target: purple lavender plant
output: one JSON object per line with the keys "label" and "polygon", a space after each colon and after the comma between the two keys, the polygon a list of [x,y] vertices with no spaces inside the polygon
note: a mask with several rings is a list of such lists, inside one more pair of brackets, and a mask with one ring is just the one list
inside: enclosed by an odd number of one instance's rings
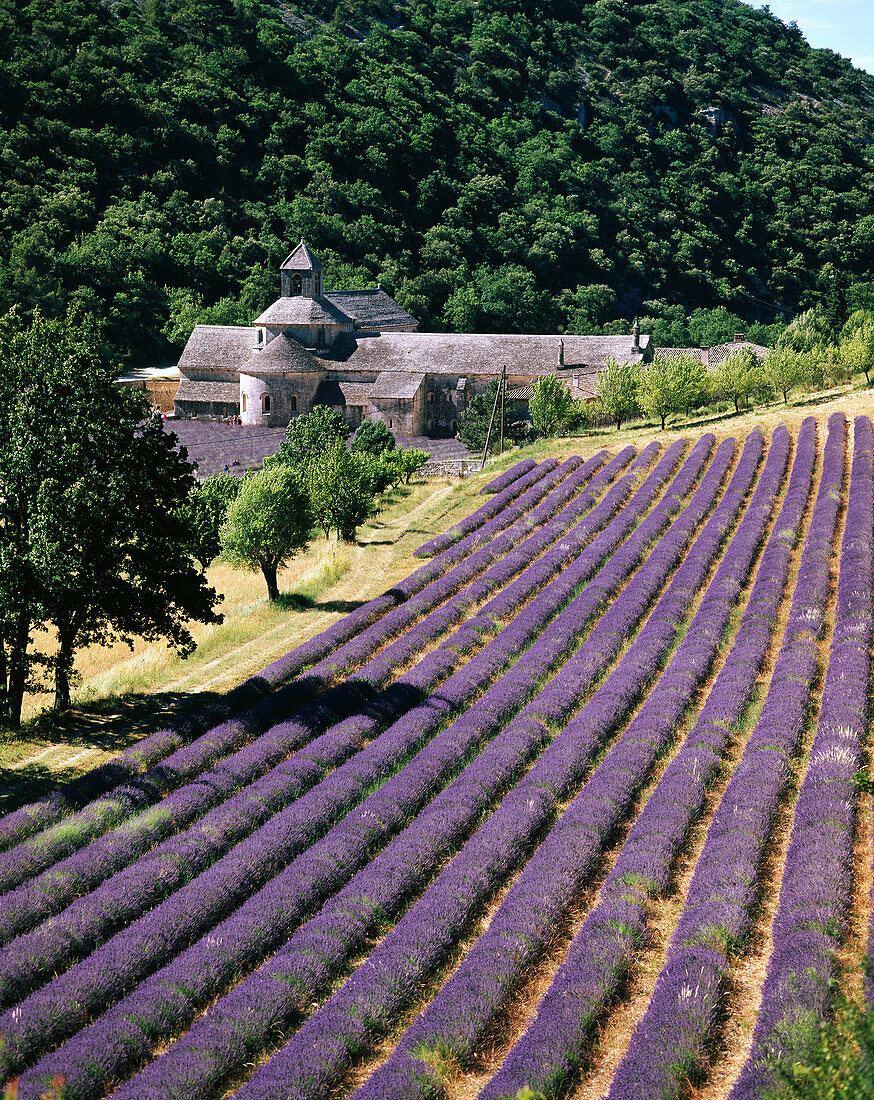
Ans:
{"label": "purple lavender plant", "polygon": [[855,420],[855,440],[848,503],[840,561],[835,622],[818,723],[807,771],[797,800],[781,884],[779,904],[772,930],[773,950],[766,977],[750,1055],[730,1095],[731,1100],[752,1100],[776,1085],[775,1062],[798,1056],[812,1033],[824,1019],[831,999],[831,986],[837,976],[834,956],[841,939],[850,897],[856,810],[855,776],[862,765],[862,742],[868,727],[868,700],[871,682],[872,600],[872,532],[874,528],[874,482],[872,478],[872,425],[866,416]]}
{"label": "purple lavender plant", "polygon": [[780,652],[759,719],[711,822],[686,898],[686,905],[669,948],[667,964],[658,979],[647,1011],[635,1033],[610,1089],[611,1100],[645,1096],[675,1096],[679,1081],[703,1063],[708,1040],[714,1027],[731,956],[747,934],[757,893],[758,869],[776,808],[790,776],[789,762],[798,749],[817,663],[817,645],[830,584],[829,563],[844,477],[845,417],[837,413],[830,418],[821,481],[801,558],[798,579]]}

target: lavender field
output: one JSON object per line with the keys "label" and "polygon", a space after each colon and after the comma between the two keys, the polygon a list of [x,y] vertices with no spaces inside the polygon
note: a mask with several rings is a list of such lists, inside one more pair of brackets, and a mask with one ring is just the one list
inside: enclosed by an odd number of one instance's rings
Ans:
{"label": "lavender field", "polygon": [[[286,427],[271,428],[260,426],[230,425],[222,421],[190,420],[170,418],[165,423],[166,430],[173,433],[186,452],[189,460],[197,465],[197,476],[201,478],[220,473],[227,467],[229,471],[242,475],[248,469],[259,468],[265,459],[278,451],[286,436]],[[477,458],[461,443],[453,439],[434,440],[423,437],[397,437],[397,447],[422,449],[430,453],[432,463],[473,459]]]}
{"label": "lavender field", "polygon": [[[492,482],[474,514],[419,547],[409,576],[174,728],[159,729],[103,767],[0,819],[0,1077],[9,1098],[314,1100],[674,1098],[696,1089],[737,1100],[766,1097],[780,1060],[794,1060],[812,1026],[829,1014],[836,987],[855,980],[847,959],[868,939],[871,803],[861,782],[871,683],[874,436],[868,417],[830,419],[719,442],[712,436],[564,460],[523,461]],[[749,1012],[738,976],[751,957],[760,976]],[[731,1032],[735,1014],[747,1013],[749,1026]]]}

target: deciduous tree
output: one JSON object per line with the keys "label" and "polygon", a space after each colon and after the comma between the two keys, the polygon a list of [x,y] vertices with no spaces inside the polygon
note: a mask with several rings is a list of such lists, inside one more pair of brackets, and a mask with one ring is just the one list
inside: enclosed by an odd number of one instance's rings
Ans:
{"label": "deciduous tree", "polygon": [[851,315],[842,331],[839,346],[841,360],[851,375],[860,371],[865,373],[866,382],[870,382],[870,372],[874,364],[874,314],[866,310],[857,310]]}
{"label": "deciduous tree", "polygon": [[740,411],[741,405],[749,401],[764,387],[764,377],[761,364],[755,353],[749,348],[742,348],[730,354],[714,368],[709,377],[709,383],[712,394],[718,399],[730,399],[734,404],[736,413]]}
{"label": "deciduous tree", "polygon": [[788,403],[788,394],[792,389],[802,385],[810,380],[812,371],[812,352],[804,351],[797,351],[790,347],[783,346],[772,349],[763,364],[764,376],[775,392],[783,395],[784,403]]}
{"label": "deciduous tree", "polygon": [[383,421],[379,420],[365,419],[357,428],[349,445],[352,452],[368,453],[372,455],[380,455],[395,448],[395,440],[391,432]]}
{"label": "deciduous tree", "polygon": [[641,408],[647,415],[659,418],[663,431],[667,417],[673,413],[685,413],[700,404],[707,391],[707,372],[699,356],[692,354],[679,354],[660,359],[656,359],[642,371],[639,398]]}
{"label": "deciduous tree", "polygon": [[207,478],[193,487],[182,510],[182,516],[191,528],[190,550],[194,558],[205,568],[218,556],[221,550],[219,531],[225,520],[229,506],[237,496],[241,483],[239,478],[229,473],[221,473]]}
{"label": "deciduous tree", "polygon": [[328,538],[332,530],[336,530],[340,538],[348,542],[354,541],[356,529],[373,513],[375,498],[373,472],[370,468],[374,461],[373,456],[350,454],[342,443],[337,442],[320,460],[311,466],[308,477],[308,491],[313,517]]}
{"label": "deciduous tree", "polygon": [[189,554],[191,532],[181,513],[194,483],[193,467],[182,457],[160,420],[149,417],[145,398],[121,389],[97,358],[97,333],[93,325],[47,320],[38,316],[27,326],[13,312],[0,320],[0,599],[0,709],[7,724],[18,725],[27,678],[31,630],[38,624],[51,624],[57,635],[57,651],[52,660],[55,676],[55,708],[62,711],[70,705],[70,683],[76,649],[88,644],[163,638],[185,655],[195,644],[186,624],[191,620],[217,623],[216,596]]}
{"label": "deciduous tree", "polygon": [[535,382],[532,388],[532,395],[529,402],[529,411],[533,427],[542,435],[548,437],[559,435],[569,427],[580,415],[578,407],[566,385],[554,375],[546,375]]}
{"label": "deciduous tree", "polygon": [[262,470],[244,480],[220,530],[220,538],[223,556],[231,565],[255,571],[260,569],[267,585],[269,599],[274,602],[279,596],[277,570],[296,554],[306,548],[312,523],[309,497],[300,472],[289,465],[277,463]]}
{"label": "deciduous tree", "polygon": [[276,455],[275,460],[304,470],[314,461],[319,459],[329,452],[338,441],[344,443],[350,435],[350,428],[342,414],[338,411],[327,406],[316,406],[311,412],[298,416],[291,420],[288,426],[285,439]]}
{"label": "deciduous tree", "polygon": [[629,418],[638,408],[640,380],[640,368],[631,362],[620,363],[610,356],[605,369],[597,377],[597,391],[605,412],[616,424],[617,430],[621,428],[622,422]]}

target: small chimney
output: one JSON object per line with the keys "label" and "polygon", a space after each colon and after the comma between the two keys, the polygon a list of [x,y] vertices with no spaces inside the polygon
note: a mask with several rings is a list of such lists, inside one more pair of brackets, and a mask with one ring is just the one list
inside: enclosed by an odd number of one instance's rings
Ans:
{"label": "small chimney", "polygon": [[560,339],[559,346],[557,364],[559,367],[563,367],[565,363],[564,356],[564,344],[563,339]]}
{"label": "small chimney", "polygon": [[640,337],[640,327],[638,319],[636,317],[632,331],[633,339],[632,350],[636,352],[641,352]]}
{"label": "small chimney", "polygon": [[743,342],[745,338],[745,334],[739,334],[735,333],[733,337],[733,342],[738,343]]}

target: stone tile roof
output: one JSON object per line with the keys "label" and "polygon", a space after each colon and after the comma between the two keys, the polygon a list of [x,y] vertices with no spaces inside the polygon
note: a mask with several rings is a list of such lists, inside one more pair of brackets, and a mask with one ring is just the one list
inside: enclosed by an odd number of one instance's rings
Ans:
{"label": "stone tile roof", "polygon": [[319,258],[310,250],[302,237],[299,243],[281,265],[279,270],[290,270],[307,271],[314,270],[319,271],[324,270],[323,265]]}
{"label": "stone tile roof", "polygon": [[384,371],[378,375],[376,381],[371,384],[370,399],[413,399],[424,383],[426,376],[422,373],[413,373],[402,371]]}
{"label": "stone tile roof", "polygon": [[200,381],[183,378],[174,399],[175,402],[191,401],[196,402],[221,402],[239,404],[240,394],[239,384],[235,382],[220,382]]}
{"label": "stone tile roof", "polygon": [[179,361],[179,370],[184,373],[187,369],[216,368],[236,371],[250,359],[257,342],[257,334],[255,328],[248,326],[231,326],[197,325],[189,339]]}
{"label": "stone tile roof", "polygon": [[419,322],[381,289],[365,289],[363,290],[327,291],[323,296],[344,312],[356,320],[361,329],[381,331],[385,329],[414,326]]}
{"label": "stone tile roof", "polygon": [[706,365],[708,360],[708,353],[709,349],[705,348],[671,347],[659,347],[654,350],[654,358],[661,361],[682,356],[692,356],[697,357],[700,361]]}
{"label": "stone tile roof", "polygon": [[255,320],[254,324],[324,325],[351,324],[353,318],[324,297],[310,298],[299,295],[289,297],[280,297]]}
{"label": "stone tile roof", "polygon": [[[633,336],[570,336],[504,335],[386,333],[377,338],[358,338],[350,334],[341,334],[334,345],[333,358],[342,360],[349,369],[464,375],[497,375],[504,364],[511,376],[539,376],[556,373],[563,377],[574,370],[602,370],[611,356],[620,361],[640,362],[649,344],[649,336],[641,336],[641,352],[633,351]],[[564,365],[556,371],[561,341],[564,345]]]}
{"label": "stone tile roof", "polygon": [[252,355],[247,363],[240,369],[242,374],[259,375],[281,373],[306,373],[325,370],[324,364],[292,337],[282,333],[269,342],[263,349]]}
{"label": "stone tile roof", "polygon": [[373,383],[367,382],[354,382],[330,380],[320,382],[313,400],[313,404],[339,406],[367,405],[370,393]]}
{"label": "stone tile roof", "polygon": [[737,341],[715,346],[708,349],[708,366],[712,368],[723,362],[734,353],[740,350],[751,349],[760,360],[766,358],[769,353],[770,349],[761,345],[756,344],[750,341]]}

